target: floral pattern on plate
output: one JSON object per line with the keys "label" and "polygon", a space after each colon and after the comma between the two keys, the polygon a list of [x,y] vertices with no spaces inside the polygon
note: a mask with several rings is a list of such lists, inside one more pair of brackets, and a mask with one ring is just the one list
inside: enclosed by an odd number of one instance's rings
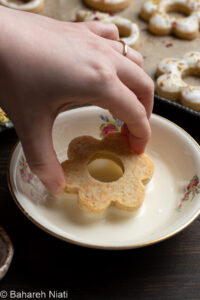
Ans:
{"label": "floral pattern on plate", "polygon": [[200,179],[196,174],[190,181],[185,191],[184,195],[181,200],[178,206],[178,210],[180,211],[182,207],[184,202],[189,200],[192,201],[197,194],[200,194]]}
{"label": "floral pattern on plate", "polygon": [[123,122],[113,116],[112,115],[112,119],[104,115],[100,115],[100,119],[105,122],[101,124],[99,128],[100,132],[100,137],[102,138],[110,132],[119,131],[117,132],[121,131],[121,128],[123,124]]}
{"label": "floral pattern on plate", "polygon": [[29,183],[30,184],[34,176],[31,172],[29,168],[28,164],[25,158],[23,157],[25,156],[21,156],[21,159],[19,161],[20,168],[20,172],[22,180],[26,183]]}
{"label": "floral pattern on plate", "polygon": [[22,190],[23,189],[25,189],[30,195],[30,199],[36,204],[43,203],[45,202],[47,197],[51,197],[49,192],[47,190],[43,185],[37,176],[32,173],[31,171],[24,155],[21,155],[19,162],[18,169],[19,174],[20,172]]}

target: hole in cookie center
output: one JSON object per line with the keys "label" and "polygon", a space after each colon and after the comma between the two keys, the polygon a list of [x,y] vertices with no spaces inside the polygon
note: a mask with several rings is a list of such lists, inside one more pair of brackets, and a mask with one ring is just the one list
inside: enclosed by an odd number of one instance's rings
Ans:
{"label": "hole in cookie center", "polygon": [[200,70],[196,70],[188,69],[190,70],[186,70],[182,75],[182,78],[184,82],[185,82],[189,85],[194,86],[200,86]]}
{"label": "hole in cookie center", "polygon": [[115,154],[109,153],[102,153],[98,152],[91,158],[88,164],[88,170],[91,176],[95,179],[102,182],[111,182],[116,181],[121,177],[122,177],[124,172],[124,168],[122,163],[120,159]]}
{"label": "hole in cookie center", "polygon": [[131,29],[125,26],[120,26],[118,23],[117,27],[118,27],[120,37],[123,38],[121,37],[126,37],[130,36],[131,32]]}
{"label": "hole in cookie center", "polygon": [[191,12],[189,11],[191,10],[187,9],[189,8],[182,5],[174,4],[171,5],[166,8],[166,11],[169,15],[177,18],[182,17],[182,18],[185,17],[189,16]]}

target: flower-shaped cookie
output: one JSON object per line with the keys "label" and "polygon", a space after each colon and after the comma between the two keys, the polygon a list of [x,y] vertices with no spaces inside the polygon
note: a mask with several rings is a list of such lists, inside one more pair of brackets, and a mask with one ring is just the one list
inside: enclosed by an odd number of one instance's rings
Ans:
{"label": "flower-shaped cookie", "polygon": [[[145,20],[149,21],[149,30],[153,33],[157,35],[167,35],[173,33],[177,36],[181,38],[190,40],[196,38],[198,34],[199,30],[200,22],[200,0],[147,0],[143,5],[141,12],[141,17]],[[167,14],[171,11],[181,12],[187,16],[184,17],[177,17]]]}
{"label": "flower-shaped cookie", "polygon": [[[129,210],[133,210],[137,208],[142,204],[145,194],[145,189],[144,185],[151,179],[153,173],[154,167],[153,163],[149,157],[144,154],[133,154],[130,150],[127,139],[120,133],[115,132],[107,134],[101,141],[89,136],[78,137],[71,141],[68,148],[68,161],[63,162],[62,166],[64,171],[66,183],[65,192],[70,193],[78,193],[78,203],[80,208],[85,211],[91,213],[97,213],[102,212],[111,205],[111,203],[122,209]],[[88,164],[96,158],[109,157],[121,166],[123,170],[123,175],[117,181],[109,182],[102,182],[95,179],[91,176],[88,170]]]}
{"label": "flower-shaped cookie", "polygon": [[44,5],[44,0],[32,0],[24,1],[26,0],[20,1],[23,3],[16,2],[18,1],[8,0],[0,0],[0,4],[10,8],[24,11],[33,12],[37,13],[41,11]]}
{"label": "flower-shaped cookie", "polygon": [[165,58],[161,60],[158,66],[157,71],[158,76],[156,87],[157,94],[168,99],[173,100],[178,100],[182,104],[186,106],[195,110],[200,111],[200,86],[192,86],[184,82],[182,78],[186,75],[195,74],[200,74],[200,52],[190,52],[184,55],[183,59],[169,58]]}
{"label": "flower-shaped cookie", "polygon": [[126,8],[130,4],[131,0],[84,0],[85,3],[92,8],[98,10],[106,12],[114,12],[122,10]]}
{"label": "flower-shaped cookie", "polygon": [[134,23],[128,19],[122,17],[104,13],[101,13],[97,11],[90,12],[92,11],[90,11],[81,10],[77,12],[76,17],[76,21],[80,22],[87,21],[99,21],[111,23],[115,24],[118,28],[120,36],[122,37],[121,40],[123,40],[128,46],[132,46],[136,49],[138,47],[139,41],[139,37],[140,35],[138,26]]}
{"label": "flower-shaped cookie", "polygon": [[122,37],[121,40],[123,40],[127,45],[132,47],[137,48],[139,43],[139,37],[140,35],[138,26],[134,23],[128,19],[122,17],[104,13],[101,13],[97,11],[90,12],[92,11],[90,11],[81,10],[77,12],[76,17],[76,21],[80,22],[87,21],[99,21],[111,23],[115,24],[118,28],[120,36]]}

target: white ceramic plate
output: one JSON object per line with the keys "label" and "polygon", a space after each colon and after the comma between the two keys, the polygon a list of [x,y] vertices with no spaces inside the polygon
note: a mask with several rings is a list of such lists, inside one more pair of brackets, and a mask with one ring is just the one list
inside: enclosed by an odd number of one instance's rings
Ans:
{"label": "white ceramic plate", "polygon": [[[182,129],[168,120],[153,114],[151,119],[152,135],[151,139],[146,150],[147,154],[151,157],[155,165],[155,171],[151,182],[147,185],[144,203],[137,212],[124,212],[112,206],[102,215],[89,215],[80,210],[77,205],[76,196],[69,195],[61,199],[52,199],[39,181],[30,171],[25,160],[20,142],[12,154],[9,167],[9,186],[14,199],[25,215],[41,228],[53,235],[67,241],[85,246],[110,249],[124,249],[148,245],[165,239],[175,234],[190,224],[200,213],[200,149],[198,144]],[[60,161],[66,160],[68,143],[75,137],[83,135],[91,135],[98,138],[110,131],[119,130],[121,125],[120,121],[115,119],[105,110],[95,107],[84,107],[62,113],[57,119],[53,131],[54,145]]]}

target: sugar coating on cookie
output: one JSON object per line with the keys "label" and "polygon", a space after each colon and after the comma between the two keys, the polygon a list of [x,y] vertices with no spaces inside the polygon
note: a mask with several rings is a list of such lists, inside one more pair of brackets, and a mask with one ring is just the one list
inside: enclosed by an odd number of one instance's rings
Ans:
{"label": "sugar coating on cookie", "polygon": [[98,10],[106,12],[116,12],[124,9],[130,5],[131,0],[84,0],[85,3],[92,8],[96,10]]}
{"label": "sugar coating on cookie", "polygon": [[163,97],[171,100],[178,101],[182,104],[186,106],[195,110],[200,111],[200,86],[193,86],[188,84],[183,80],[184,76],[192,74],[200,75],[200,52],[193,52],[188,53],[184,55],[183,59],[171,58],[165,58],[161,59],[157,69],[157,75],[159,76],[156,83],[156,88],[157,94]]}
{"label": "sugar coating on cookie", "polygon": [[44,0],[30,0],[23,3],[17,3],[16,1],[4,0],[0,0],[0,4],[9,8],[25,11],[38,13],[39,12],[41,11],[44,5]]}
{"label": "sugar coating on cookie", "polygon": [[[149,30],[153,33],[157,35],[168,35],[172,33],[178,37],[184,39],[192,40],[198,36],[200,24],[200,0],[146,0],[143,5],[140,14],[143,19],[149,22]],[[170,11],[180,12],[186,15],[185,17],[176,17],[169,14]]]}
{"label": "sugar coating on cookie", "polygon": [[100,21],[115,24],[118,28],[121,39],[122,40],[128,45],[135,48],[135,49],[138,47],[140,34],[138,26],[134,23],[128,19],[119,16],[105,13],[101,13],[97,11],[93,11],[93,12],[89,11],[81,10],[76,13],[76,21],[82,22],[85,21]]}
{"label": "sugar coating on cookie", "polygon": [[[66,183],[65,190],[66,193],[78,193],[78,204],[81,209],[89,213],[99,213],[105,211],[112,203],[122,209],[131,211],[139,208],[143,201],[145,196],[145,185],[151,178],[153,174],[154,166],[150,158],[144,154],[133,154],[130,149],[127,139],[120,132],[114,132],[107,135],[101,140],[99,140],[89,136],[78,137],[71,141],[68,148],[68,160],[62,163],[62,167],[64,171]],[[95,157],[102,157],[105,155],[109,156],[116,161],[120,161],[123,167],[123,175],[117,181],[109,182],[102,182],[95,179],[91,176],[88,170],[88,165]]]}

